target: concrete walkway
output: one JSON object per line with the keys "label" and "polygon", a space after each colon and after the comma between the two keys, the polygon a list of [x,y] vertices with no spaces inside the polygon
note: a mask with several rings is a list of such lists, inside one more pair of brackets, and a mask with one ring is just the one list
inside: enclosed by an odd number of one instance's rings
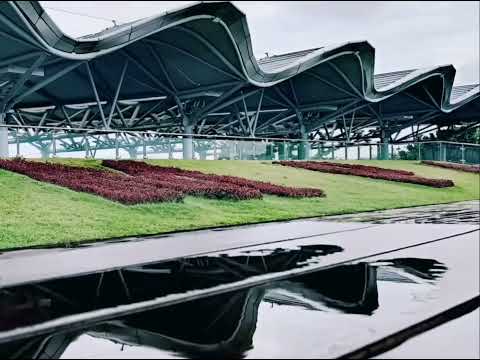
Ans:
{"label": "concrete walkway", "polygon": [[471,233],[480,227],[472,225],[455,225],[395,224],[379,225],[356,223],[339,223],[314,220],[301,220],[281,223],[273,223],[222,229],[216,229],[145,238],[125,239],[116,243],[107,242],[94,245],[74,248],[17,251],[0,254],[0,288],[51,279],[117,269],[129,266],[140,265],[178,258],[218,252],[224,252],[242,248],[268,244],[272,247],[282,243],[282,247],[288,242],[289,246],[312,244],[328,244],[342,247],[345,251],[329,256],[325,264],[329,265],[364,257],[467,233]]}
{"label": "concrete walkway", "polygon": [[[389,309],[384,305],[390,301],[395,309],[403,309],[402,316],[391,317],[391,312],[377,311],[374,316],[365,318],[369,321],[368,327],[376,330],[371,333],[364,331],[366,324],[356,324],[350,317],[348,326],[341,326],[331,334],[342,333],[341,338],[332,338],[330,342],[335,345],[335,352],[331,346],[318,348],[315,354],[321,357],[344,354],[360,349],[365,344],[381,340],[407,328],[454,309],[478,296],[479,248],[480,226],[476,224],[418,224],[402,220],[409,212],[405,212],[401,217],[391,218],[401,223],[376,224],[372,223],[324,221],[320,219],[302,220],[180,233],[140,238],[129,238],[70,248],[61,248],[15,251],[0,254],[0,288],[6,288],[56,279],[73,277],[66,282],[75,281],[77,276],[167,261],[180,258],[201,256],[218,257],[222,255],[230,257],[270,253],[276,249],[327,248],[332,246],[337,250],[298,267],[278,272],[265,273],[226,283],[153,298],[65,316],[25,327],[20,327],[0,333],[0,343],[62,331],[78,329],[102,321],[107,321],[127,315],[174,305],[182,302],[199,300],[233,291],[271,284],[281,284],[300,275],[310,274],[340,265],[364,262],[376,267],[388,265],[388,259],[432,259],[445,266],[446,273],[437,285],[425,281],[428,302],[417,295],[397,302],[395,292],[387,293],[380,291],[382,309]],[[387,267],[387,272],[379,273],[379,289],[390,289],[381,286],[383,280],[387,285],[401,283]],[[329,325],[323,320],[314,323],[326,325],[325,329],[315,329],[314,333],[326,331],[342,319],[338,318]],[[419,210],[415,207],[414,212],[428,214]],[[408,277],[408,272],[401,275]]]}

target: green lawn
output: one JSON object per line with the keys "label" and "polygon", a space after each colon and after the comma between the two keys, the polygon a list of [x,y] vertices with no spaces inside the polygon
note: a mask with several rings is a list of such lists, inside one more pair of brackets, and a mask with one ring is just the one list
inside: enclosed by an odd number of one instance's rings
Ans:
{"label": "green lawn", "polygon": [[[422,176],[452,179],[457,185],[453,188],[436,189],[418,185],[397,183],[350,176],[327,174],[279,166],[262,161],[193,161],[157,160],[150,163],[200,170],[206,172],[239,176],[293,186],[316,187],[326,190],[327,198],[289,199],[266,195],[263,200],[235,201],[211,200],[188,196],[183,203],[172,203],[126,206],[94,196],[35,181],[23,176],[0,170],[0,249],[30,246],[44,244],[66,244],[82,241],[143,234],[150,234],[200,228],[346,213],[479,199],[479,175],[421,165],[413,161],[361,161],[356,163],[370,164],[384,167],[411,170]],[[71,165],[100,167],[100,160],[57,160]]]}

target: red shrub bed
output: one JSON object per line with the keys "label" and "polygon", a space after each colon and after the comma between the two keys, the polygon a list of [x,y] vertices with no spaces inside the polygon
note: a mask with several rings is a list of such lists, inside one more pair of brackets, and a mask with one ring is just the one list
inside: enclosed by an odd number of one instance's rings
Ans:
{"label": "red shrub bed", "polygon": [[453,163],[443,162],[431,161],[425,160],[420,163],[444,168],[457,170],[474,173],[480,173],[480,165],[469,165]]}
{"label": "red shrub bed", "polygon": [[292,161],[277,161],[273,164],[277,164],[310,170],[329,173],[338,174],[351,175],[393,181],[417,184],[422,185],[440,188],[454,186],[454,183],[450,180],[425,178],[414,175],[414,173],[401,170],[400,171],[389,169],[385,169],[377,167],[361,165],[341,164],[329,162],[324,162],[304,161],[300,162]]}
{"label": "red shrub bed", "polygon": [[262,193],[258,190],[247,188],[243,188],[238,186],[220,183],[214,181],[200,180],[187,177],[173,175],[169,174],[158,178],[150,174],[148,175],[143,174],[141,175],[134,175],[135,178],[142,178],[142,181],[151,185],[173,189],[192,196],[202,196],[215,199],[230,199],[237,200],[258,199],[262,199]]}
{"label": "red shrub bed", "polygon": [[[354,169],[364,171],[376,172],[387,173],[397,174],[408,175],[414,175],[414,173],[409,171],[392,169],[380,168],[380,167],[361,165],[357,164],[353,164],[335,163],[334,165],[338,167],[343,167],[347,169]],[[326,162],[322,162],[322,164],[332,165],[333,163]]]}
{"label": "red shrub bed", "polygon": [[73,190],[95,194],[111,200],[127,204],[181,200],[185,195],[204,196],[209,198],[242,200],[249,199],[261,199],[263,193],[294,197],[305,197],[324,196],[323,190],[315,189],[293,188],[239,178],[231,176],[210,175],[195,171],[189,171],[171,167],[158,167],[135,161],[104,161],[103,165],[123,172],[126,174],[87,168],[69,166],[58,164],[17,160],[0,160],[0,168],[28,176],[36,180],[50,183],[68,188]]}
{"label": "red shrub bed", "polygon": [[197,171],[185,170],[172,167],[163,167],[150,165],[143,162],[124,160],[126,161],[118,161],[104,160],[103,165],[126,173],[135,176],[141,176],[145,178],[149,178],[152,184],[158,184],[161,186],[167,186],[192,195],[201,195],[219,198],[228,197],[237,199],[261,197],[261,193],[292,197],[319,197],[324,196],[324,192],[319,189],[305,188],[295,188],[277,185],[265,182],[255,181],[237,177],[211,174],[207,174]]}
{"label": "red shrub bed", "polygon": [[161,188],[140,180],[136,178],[112,172],[98,170],[78,167],[74,167],[56,164],[18,160],[0,160],[0,168],[25,175],[36,180],[46,182],[65,187],[73,190],[95,194],[111,200],[127,204],[181,200],[184,196],[181,192],[168,188]]}

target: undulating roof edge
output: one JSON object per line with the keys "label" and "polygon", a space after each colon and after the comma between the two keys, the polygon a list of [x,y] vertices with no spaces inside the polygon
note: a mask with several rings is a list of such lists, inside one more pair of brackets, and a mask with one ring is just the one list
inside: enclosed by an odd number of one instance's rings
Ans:
{"label": "undulating roof edge", "polygon": [[[201,19],[209,19],[221,25],[230,38],[241,66],[240,70],[248,82],[257,87],[269,87],[293,77],[318,65],[346,56],[348,60],[358,64],[361,71],[361,88],[355,90],[366,100],[373,103],[382,101],[416,84],[430,85],[429,79],[436,78],[442,81],[441,99],[437,99],[440,110],[447,113],[452,111],[480,96],[479,86],[470,89],[459,96],[451,97],[456,69],[451,65],[447,65],[409,71],[394,79],[387,80],[382,87],[376,89],[374,71],[375,49],[366,41],[349,42],[344,44],[314,49],[279,66],[269,67],[262,66],[253,54],[249,31],[245,15],[230,2],[202,2],[160,15],[135,21],[128,25],[101,33],[94,39],[87,37],[74,39],[64,34],[37,1],[8,2],[8,4],[23,22],[23,27],[27,29],[27,33],[38,46],[52,54],[72,61],[89,60],[118,50],[137,41],[171,27]],[[346,78],[350,78],[355,74],[346,74]]]}

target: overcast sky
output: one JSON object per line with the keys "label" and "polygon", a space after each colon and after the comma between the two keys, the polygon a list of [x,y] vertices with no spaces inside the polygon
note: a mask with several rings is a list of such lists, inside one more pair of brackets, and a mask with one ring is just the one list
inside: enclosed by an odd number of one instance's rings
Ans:
{"label": "overcast sky", "polygon": [[[433,2],[414,1],[408,2],[347,1],[341,2],[320,1],[316,2],[286,1],[270,2],[232,1],[235,5],[247,15],[254,51],[257,57],[263,57],[266,51],[271,55],[358,40],[367,40],[376,48],[376,73],[427,67],[435,65],[453,64],[457,70],[455,85],[479,83],[479,34],[480,2],[437,1]],[[97,2],[89,1],[40,1],[43,6],[64,32],[71,36],[75,37],[99,31],[112,25],[109,21],[64,13],[49,9],[54,8],[125,22],[160,13],[193,2],[187,1],[101,1]]]}

